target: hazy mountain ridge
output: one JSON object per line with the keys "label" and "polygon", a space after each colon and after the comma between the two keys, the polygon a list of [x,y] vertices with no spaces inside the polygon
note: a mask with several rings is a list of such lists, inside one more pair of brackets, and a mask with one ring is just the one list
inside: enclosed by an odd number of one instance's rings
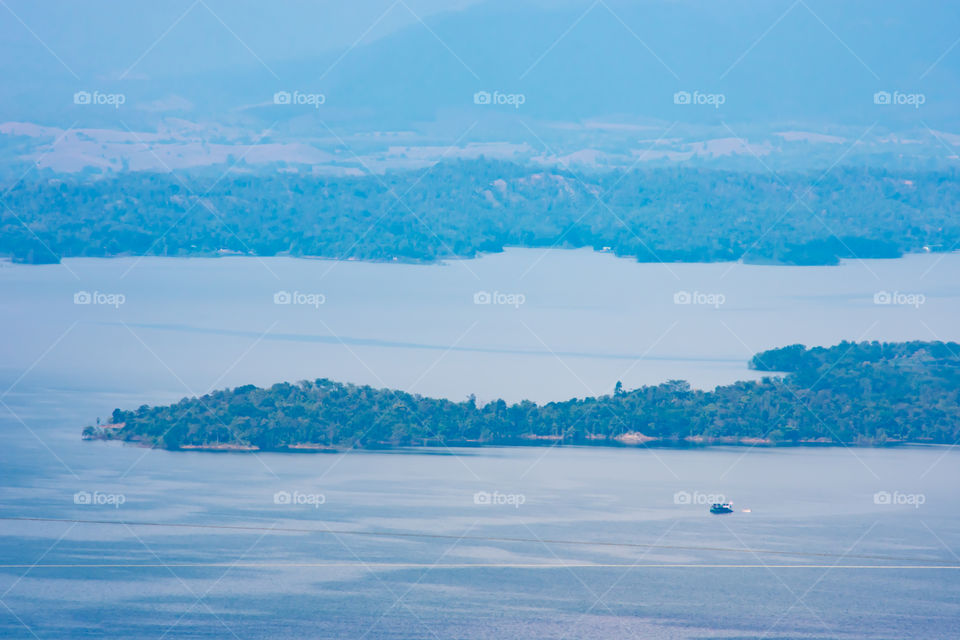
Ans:
{"label": "hazy mountain ridge", "polygon": [[[19,141],[3,135],[7,162],[21,162],[47,151],[45,165],[59,170],[181,167],[222,163],[227,152],[206,153],[192,146],[178,119],[208,140],[227,130],[237,159],[256,141],[281,147],[246,157],[248,163],[316,166],[325,171],[407,167],[448,157],[471,157],[470,144],[482,144],[513,160],[598,168],[681,161],[746,168],[830,166],[839,157],[860,162],[954,166],[960,121],[952,106],[960,97],[960,55],[950,50],[960,21],[950,2],[924,2],[922,8],[891,3],[649,2],[635,3],[538,5],[489,2],[414,19],[404,5],[384,6],[375,29],[357,41],[344,34],[308,45],[280,46],[242,20],[235,38],[202,6],[188,12],[144,58],[135,43],[116,44],[117,60],[93,58],[78,66],[77,79],[31,39],[18,37],[12,44],[24,64],[13,67],[0,121],[31,122],[60,129],[111,130],[128,136],[124,145],[101,142],[98,135],[82,149],[69,137],[51,149],[56,133]],[[124,96],[122,105],[73,104],[77,91]],[[874,104],[875,92],[924,96],[922,105]],[[274,104],[277,92],[323,95],[323,104]],[[694,103],[699,95],[722,96],[722,104],[675,103],[675,94],[686,92]],[[271,25],[291,22],[299,7],[281,4]],[[495,104],[495,95],[522,96],[522,104]],[[213,5],[216,15],[232,25],[230,6]],[[80,41],[74,34],[66,50],[80,56]],[[473,102],[478,91],[492,95],[489,105]],[[181,64],[191,50],[204,64]],[[228,45],[228,53],[207,56],[207,50]],[[798,138],[781,135],[792,131],[807,132]],[[321,21],[317,14],[305,13],[303,19]],[[283,146],[304,144],[304,153]],[[356,38],[366,30],[352,23]],[[165,140],[149,139],[164,130]]]}

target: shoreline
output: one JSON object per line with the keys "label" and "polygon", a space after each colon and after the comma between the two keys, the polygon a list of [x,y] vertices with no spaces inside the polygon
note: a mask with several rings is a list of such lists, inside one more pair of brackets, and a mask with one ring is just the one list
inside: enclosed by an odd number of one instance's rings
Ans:
{"label": "shoreline", "polygon": [[521,437],[488,442],[472,441],[427,442],[420,444],[373,443],[360,447],[301,443],[272,448],[263,448],[253,445],[224,443],[203,445],[183,445],[173,449],[138,440],[84,435],[81,439],[85,441],[117,442],[121,445],[175,452],[228,453],[241,453],[340,454],[350,452],[391,452],[434,453],[438,450],[465,449],[557,447],[574,448],[588,448],[686,450],[701,450],[719,448],[752,449],[812,449],[833,448],[888,449],[907,447],[923,447],[952,448],[954,444],[923,441],[889,440],[881,443],[859,442],[838,442],[821,439],[773,443],[768,439],[748,437],[729,437],[711,438],[687,437],[682,440],[653,438],[640,442],[625,441],[620,438],[608,439],[588,438],[565,441],[550,437]]}
{"label": "shoreline", "polygon": [[[9,255],[0,256],[0,263],[28,266],[58,266],[65,260],[117,260],[130,259],[137,260],[153,258],[184,260],[253,259],[288,259],[337,263],[382,264],[394,264],[410,266],[445,266],[453,262],[479,260],[486,257],[500,255],[510,250],[549,251],[583,251],[599,255],[605,255],[639,264],[654,264],[699,265],[714,264],[783,267],[840,267],[857,259],[840,257],[837,262],[809,263],[788,263],[759,258],[750,260],[739,259],[735,260],[683,260],[673,261],[641,260],[640,256],[622,255],[610,250],[597,249],[586,246],[579,247],[504,245],[500,251],[478,251],[472,256],[460,255],[446,256],[430,259],[395,256],[391,258],[364,258],[285,254],[264,255],[229,251],[180,255],[139,254],[125,253],[97,256],[60,256],[60,262],[32,262],[20,261]],[[904,250],[899,256],[864,258],[868,260],[894,261],[916,256],[960,253],[960,249],[952,251],[926,251],[922,249]]]}

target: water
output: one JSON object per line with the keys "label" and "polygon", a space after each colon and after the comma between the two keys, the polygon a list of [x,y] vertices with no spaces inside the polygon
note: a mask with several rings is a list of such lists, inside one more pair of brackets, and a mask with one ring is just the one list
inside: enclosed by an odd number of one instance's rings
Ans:
{"label": "water", "polygon": [[[663,450],[545,447],[311,454],[174,453],[79,440],[79,428],[116,407],[166,401],[213,387],[320,376],[406,388],[432,395],[552,399],[607,391],[618,378],[627,386],[681,376],[704,386],[748,376],[744,363],[752,350],[796,342],[831,344],[843,338],[957,339],[958,256],[923,256],[812,269],[711,265],[643,265],[585,252],[512,252],[440,267],[285,260],[70,260],[65,266],[0,268],[3,379],[0,442],[0,636],[16,638],[105,637],[373,638],[632,637],[671,638],[960,638],[957,557],[960,540],[957,451],[941,447]],[[473,304],[473,293],[486,290],[526,295],[520,308]],[[277,290],[324,293],[322,307],[272,304]],[[920,307],[872,304],[876,290],[924,293]],[[679,290],[725,294],[720,308],[672,304]],[[125,294],[121,307],[72,304],[79,290]],[[703,502],[722,497],[735,501],[736,514],[710,517]],[[86,491],[101,505],[74,503]]]}
{"label": "water", "polygon": [[[852,261],[840,267],[791,268],[729,264],[645,264],[587,251],[514,250],[480,259],[430,266],[279,259],[72,259],[59,266],[0,268],[0,330],[15,339],[2,344],[0,375],[12,382],[32,365],[15,392],[53,383],[60,389],[130,392],[134,404],[203,393],[212,388],[324,377],[445,397],[545,401],[610,393],[619,379],[627,389],[679,377],[702,389],[756,376],[746,365],[756,351],[796,343],[831,345],[845,339],[960,339],[960,254],[918,255],[899,260]],[[881,291],[923,294],[920,306],[874,304],[874,295]],[[74,294],[81,292],[125,295],[124,305],[74,305]],[[274,294],[280,292],[324,295],[323,305],[274,305]],[[523,294],[524,304],[474,304],[475,293]],[[674,295],[683,291],[706,301],[710,295],[723,295],[723,304],[674,304]]]}
{"label": "water", "polygon": [[[957,637],[957,570],[945,569],[959,543],[956,453],[936,448],[848,451],[844,449],[657,451],[599,448],[502,448],[425,453],[260,454],[173,453],[67,440],[42,429],[64,466],[23,430],[6,429],[2,448],[4,516],[246,526],[257,530],[201,529],[0,520],[2,564],[53,565],[109,564],[118,566],[3,567],[0,571],[0,592],[13,613],[0,615],[3,637],[31,637],[24,624],[40,637],[216,637],[264,638],[287,637],[734,637]],[[712,492],[734,500],[737,514],[711,517],[699,502]],[[922,506],[875,504],[875,492],[923,493]],[[75,491],[125,496],[121,506],[73,504]],[[556,540],[723,548],[719,550],[570,545]],[[323,495],[322,504],[276,505],[274,495],[282,490],[297,495]],[[331,530],[441,534],[450,538],[371,537]],[[512,504],[475,504],[476,492],[516,497]],[[730,565],[650,567],[659,563]],[[693,504],[675,504],[685,491]],[[484,540],[480,537],[519,538],[527,541]],[[311,528],[315,533],[280,531]]]}

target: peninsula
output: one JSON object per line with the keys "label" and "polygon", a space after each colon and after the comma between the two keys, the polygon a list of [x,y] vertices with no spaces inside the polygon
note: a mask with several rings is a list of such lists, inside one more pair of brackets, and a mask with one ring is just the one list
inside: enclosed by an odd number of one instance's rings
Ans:
{"label": "peninsula", "polygon": [[175,404],[114,411],[108,424],[83,429],[85,439],[119,440],[172,450],[315,451],[407,446],[544,445],[700,446],[705,444],[874,446],[901,443],[956,443],[960,434],[960,344],[915,341],[902,343],[844,342],[829,348],[794,345],[758,353],[750,361],[751,368],[773,374],[758,381],[743,381],[706,391],[695,390],[681,380],[625,391],[619,383],[611,395],[538,404],[528,401],[511,404],[498,400],[481,405],[472,397],[460,402],[320,379],[261,388],[247,385],[182,400]]}

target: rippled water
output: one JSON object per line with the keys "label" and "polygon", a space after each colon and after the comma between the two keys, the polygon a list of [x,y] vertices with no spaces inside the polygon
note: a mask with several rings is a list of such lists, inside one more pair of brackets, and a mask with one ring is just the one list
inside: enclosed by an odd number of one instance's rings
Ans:
{"label": "rippled water", "polygon": [[[172,453],[76,441],[43,419],[33,424],[52,452],[13,425],[6,425],[3,442],[2,516],[249,527],[234,529],[0,520],[0,592],[11,611],[0,615],[4,637],[63,636],[138,637],[223,637],[235,632],[240,638],[365,637],[731,637],[955,637],[960,610],[955,551],[960,544],[957,453],[936,448],[881,450],[807,449],[777,450],[727,448],[705,451],[557,448],[493,448],[421,453],[263,454]],[[703,503],[712,493],[734,500],[736,514],[711,517]],[[879,491],[924,496],[921,506],[876,504]],[[120,506],[74,504],[77,491],[123,498]],[[276,504],[277,493],[288,492],[298,504]]]}

